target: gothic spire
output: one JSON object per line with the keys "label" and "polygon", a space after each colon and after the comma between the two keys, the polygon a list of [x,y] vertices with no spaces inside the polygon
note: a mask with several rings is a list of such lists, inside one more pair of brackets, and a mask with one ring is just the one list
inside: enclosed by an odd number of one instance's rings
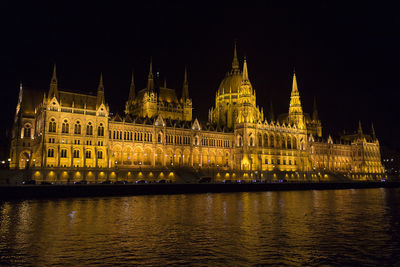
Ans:
{"label": "gothic spire", "polygon": [[316,97],[314,97],[313,111],[312,118],[314,121],[318,121],[318,114],[316,101]]}
{"label": "gothic spire", "polygon": [[293,78],[292,89],[292,93],[297,92],[298,94],[298,88],[296,76],[295,71],[293,73]]}
{"label": "gothic spire", "polygon": [[149,91],[153,91],[154,89],[154,78],[152,70],[152,58],[150,58],[150,62],[148,78],[147,89]]}
{"label": "gothic spire", "polygon": [[50,83],[49,92],[48,97],[51,98],[54,96],[57,98],[58,98],[58,82],[56,72],[56,64],[54,64],[53,68],[53,72],[52,77]]}
{"label": "gothic spire", "polygon": [[128,100],[130,101],[134,101],[135,97],[135,89],[134,78],[134,74],[132,71],[131,80],[129,95]]}
{"label": "gothic spire", "polygon": [[359,119],[358,132],[358,134],[362,135],[363,133],[361,122]]}
{"label": "gothic spire", "polygon": [[185,100],[189,98],[188,83],[187,74],[187,70],[185,66],[184,80],[183,84],[182,97]]}
{"label": "gothic spire", "polygon": [[291,110],[294,111],[302,113],[302,109],[301,104],[300,97],[298,89],[297,81],[295,73],[293,75],[293,79],[291,95],[290,99],[289,114]]}
{"label": "gothic spire", "polygon": [[236,45],[237,47],[236,41],[235,39],[234,46],[234,55],[232,65],[232,69],[237,70],[239,69],[239,62],[237,56],[237,50]]}
{"label": "gothic spire", "polygon": [[98,108],[100,105],[105,103],[104,98],[104,93],[103,76],[101,72],[100,77],[100,79],[97,92],[97,102],[96,107]]}
{"label": "gothic spire", "polygon": [[102,90],[103,91],[104,91],[103,78],[102,71],[100,74],[100,78],[98,87],[98,91]]}
{"label": "gothic spire", "polygon": [[373,123],[371,123],[371,135],[373,139],[376,139],[376,136]]}
{"label": "gothic spire", "polygon": [[289,122],[293,123],[297,123],[298,127],[304,128],[304,119],[303,112],[301,104],[300,97],[298,89],[297,81],[295,73],[293,73],[293,79],[292,88],[289,107]]}

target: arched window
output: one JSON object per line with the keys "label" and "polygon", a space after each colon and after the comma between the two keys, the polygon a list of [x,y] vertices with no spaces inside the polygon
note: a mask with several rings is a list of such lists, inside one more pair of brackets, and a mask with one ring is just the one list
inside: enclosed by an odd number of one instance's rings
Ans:
{"label": "arched window", "polygon": [[64,120],[62,124],[62,133],[68,133],[69,131],[69,125],[67,120]]}
{"label": "arched window", "polygon": [[79,121],[77,121],[74,126],[74,134],[81,134],[81,125]]}
{"label": "arched window", "polygon": [[260,133],[258,136],[258,146],[261,147],[262,147],[262,137]]}
{"label": "arched window", "polygon": [[31,134],[31,128],[30,124],[26,124],[24,127],[23,132],[23,138],[30,138]]}
{"label": "arched window", "polygon": [[288,149],[292,149],[291,137],[288,137],[287,142],[287,147]]}
{"label": "arched window", "polygon": [[46,156],[50,157],[54,157],[54,149],[50,148],[49,150],[48,148],[48,155]]}
{"label": "arched window", "polygon": [[160,132],[158,135],[158,142],[161,143],[162,141],[162,136]]}
{"label": "arched window", "polygon": [[49,132],[56,132],[56,123],[54,118],[52,118],[49,123]]}
{"label": "arched window", "polygon": [[74,150],[73,153],[73,158],[79,158],[79,150]]}
{"label": "arched window", "polygon": [[85,157],[89,159],[91,158],[91,151],[89,150],[88,149],[85,153]]}
{"label": "arched window", "polygon": [[61,156],[59,157],[63,158],[66,158],[67,156],[67,150],[66,149],[62,149],[61,152]]}
{"label": "arched window", "polygon": [[276,147],[279,148],[280,148],[281,142],[280,144],[281,140],[279,134],[276,136]]}
{"label": "arched window", "polygon": [[254,145],[254,142],[252,137],[250,137],[250,140],[249,145],[252,146]]}
{"label": "arched window", "polygon": [[93,126],[91,122],[89,122],[87,126],[86,134],[88,135],[92,135],[93,133]]}
{"label": "arched window", "polygon": [[275,147],[274,142],[274,137],[272,133],[270,136],[270,143],[269,141],[270,147]]}
{"label": "arched window", "polygon": [[98,128],[98,136],[104,136],[104,127],[102,123],[101,122]]}
{"label": "arched window", "polygon": [[97,151],[97,157],[98,159],[102,159],[103,157],[103,152],[101,151]]}

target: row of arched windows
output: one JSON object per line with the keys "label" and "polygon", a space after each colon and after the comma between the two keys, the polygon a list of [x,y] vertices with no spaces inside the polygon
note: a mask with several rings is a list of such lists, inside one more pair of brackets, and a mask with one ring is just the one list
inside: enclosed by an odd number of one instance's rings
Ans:
{"label": "row of arched windows", "polygon": [[109,131],[109,137],[110,139],[119,140],[137,141],[152,142],[153,140],[153,135],[150,133],[144,132],[137,132],[123,131],[115,130],[113,131]]}
{"label": "row of arched windows", "polygon": [[[61,149],[60,153],[60,157],[63,158],[67,158],[67,150],[65,149]],[[54,158],[54,150],[53,148],[49,148],[48,151],[47,156],[52,158],[53,156]],[[73,158],[79,158],[80,156],[80,151],[78,150],[74,150],[73,153]],[[86,150],[85,155],[86,158],[90,159],[92,154],[90,150]],[[103,151],[97,151],[97,157],[98,159],[102,159],[103,157]]]}
{"label": "row of arched windows", "polygon": [[169,144],[187,145],[189,145],[191,142],[191,137],[189,136],[171,135],[166,135],[166,143]]}
{"label": "row of arched windows", "polygon": [[263,138],[261,134],[260,133],[258,136],[258,146],[261,147],[269,147],[280,148],[293,149],[297,149],[297,142],[295,137],[291,138],[293,137],[287,136],[288,137],[278,135],[274,136],[273,134],[267,135],[268,134],[264,134]]}
{"label": "row of arched windows", "polygon": [[[54,132],[54,134],[57,130],[57,125],[54,118],[52,118],[49,123],[49,126],[48,131],[50,132]],[[69,128],[70,128],[68,120],[64,120],[62,124],[61,131],[61,133],[69,134]],[[81,131],[82,127],[79,120],[74,125],[74,134],[79,135],[81,134]],[[89,121],[86,127],[86,135],[93,135],[93,124]],[[103,123],[100,123],[97,129],[97,135],[100,136],[104,136],[104,127]]]}
{"label": "row of arched windows", "polygon": [[205,138],[201,140],[201,144],[204,146],[208,146],[225,147],[229,147],[229,141],[227,140],[215,139],[209,138]]}
{"label": "row of arched windows", "polygon": [[269,164],[284,165],[296,165],[297,163],[295,159],[294,160],[288,159],[289,160],[283,159],[282,160],[278,158],[279,159],[273,159],[275,158],[270,159],[266,158],[264,162],[265,164]]}
{"label": "row of arched windows", "polygon": [[[268,136],[266,133],[263,138],[262,135],[258,135],[258,146],[261,147],[278,148],[293,149],[297,149],[297,142],[295,137],[282,137],[278,134],[275,138],[272,134]],[[251,146],[256,146],[254,138],[252,136],[249,138],[249,142],[248,145]],[[239,136],[237,141],[237,146],[243,146],[243,137]]]}

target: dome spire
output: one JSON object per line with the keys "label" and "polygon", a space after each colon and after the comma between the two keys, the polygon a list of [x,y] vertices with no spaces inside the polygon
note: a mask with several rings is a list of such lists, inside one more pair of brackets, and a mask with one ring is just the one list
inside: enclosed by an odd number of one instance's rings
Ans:
{"label": "dome spire", "polygon": [[237,50],[236,45],[237,47],[237,42],[235,39],[234,44],[234,55],[232,65],[232,69],[237,70],[239,69],[239,62],[237,56]]}

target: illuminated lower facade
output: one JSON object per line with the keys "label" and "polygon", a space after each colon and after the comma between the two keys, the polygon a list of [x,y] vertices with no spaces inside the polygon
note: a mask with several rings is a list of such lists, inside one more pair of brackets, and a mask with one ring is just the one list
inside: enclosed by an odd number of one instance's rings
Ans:
{"label": "illuminated lower facade", "polygon": [[55,67],[47,95],[21,86],[12,133],[10,156],[10,168],[31,170],[33,179],[40,181],[61,182],[81,181],[96,182],[111,180],[184,181],[188,177],[210,176],[217,181],[251,179],[274,181],[279,179],[296,180],[326,180],[337,176],[358,180],[383,179],[385,171],[381,163],[379,142],[373,130],[370,134],[364,134],[361,125],[355,134],[339,136],[335,141],[329,136],[326,140],[322,138],[322,128],[315,105],[311,116],[303,112],[295,74],[292,89],[288,113],[274,118],[273,112],[269,111],[269,119],[264,119],[264,110],[256,105],[256,94],[249,80],[246,60],[240,70],[235,48],[232,68],[221,83],[216,95],[215,106],[209,110],[209,121],[204,123],[192,118],[192,101],[189,94],[186,70],[183,83],[182,96],[179,100],[174,89],[168,89],[165,83],[157,89],[150,65],[147,87],[136,93],[133,76],[124,115],[111,116],[104,97],[104,88],[101,76],[97,96],[73,93],[58,89]]}

